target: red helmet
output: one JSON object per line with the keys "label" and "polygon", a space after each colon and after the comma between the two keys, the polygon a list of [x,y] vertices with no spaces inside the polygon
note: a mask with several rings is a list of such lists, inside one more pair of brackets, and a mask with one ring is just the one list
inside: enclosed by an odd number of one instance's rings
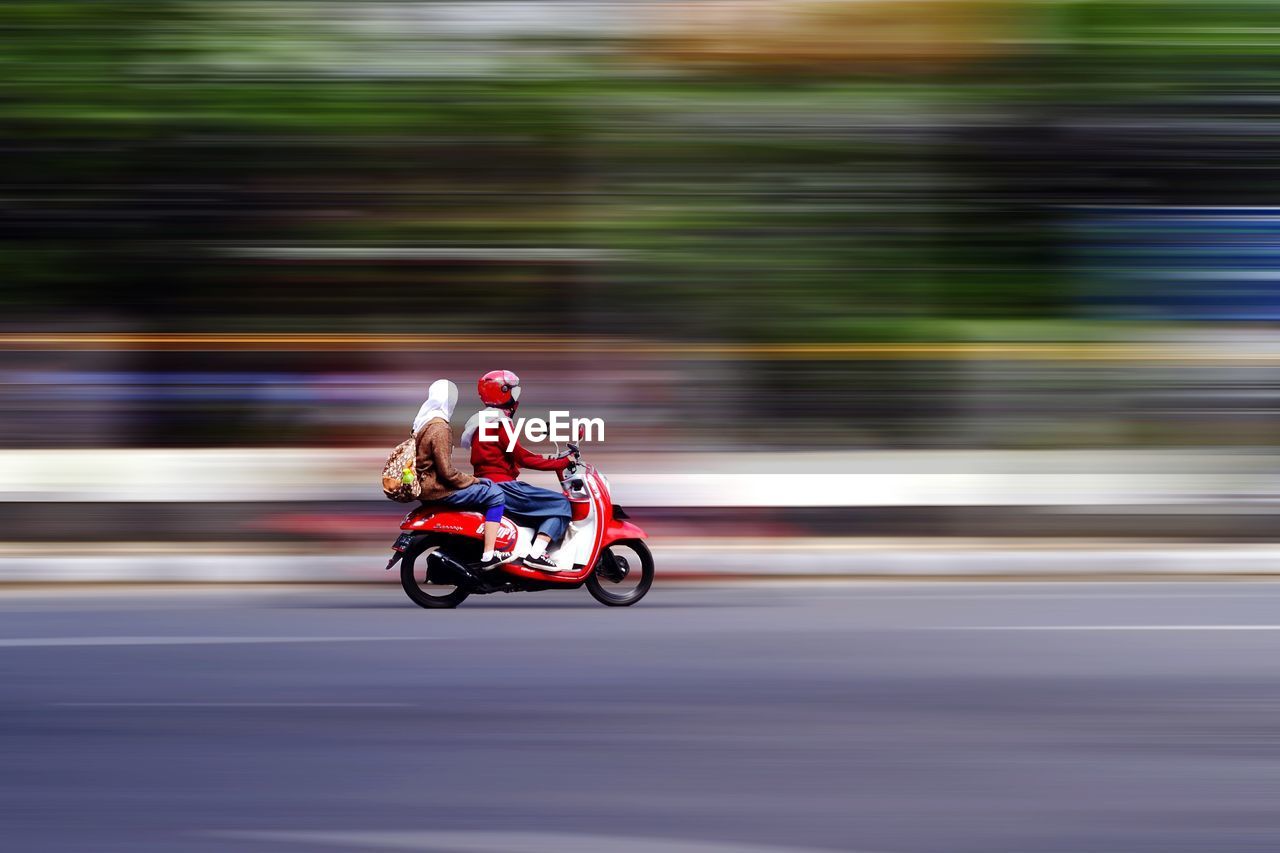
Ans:
{"label": "red helmet", "polygon": [[520,378],[511,371],[503,370],[495,370],[484,374],[478,382],[477,387],[481,401],[487,406],[499,408],[515,408],[520,395]]}

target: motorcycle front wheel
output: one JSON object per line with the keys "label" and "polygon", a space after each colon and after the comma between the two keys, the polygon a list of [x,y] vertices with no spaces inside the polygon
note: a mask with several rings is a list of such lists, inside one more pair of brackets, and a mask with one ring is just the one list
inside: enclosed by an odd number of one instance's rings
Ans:
{"label": "motorcycle front wheel", "polygon": [[440,542],[424,539],[412,544],[402,558],[400,565],[400,575],[402,587],[410,599],[418,606],[429,609],[443,609],[454,608],[469,596],[469,592],[461,587],[431,583],[427,567],[429,555],[440,548]]}
{"label": "motorcycle front wheel", "polygon": [[588,591],[594,599],[607,606],[630,606],[643,598],[652,585],[654,574],[654,563],[652,555],[646,544],[640,540],[623,540],[614,543],[603,551],[585,585]]}

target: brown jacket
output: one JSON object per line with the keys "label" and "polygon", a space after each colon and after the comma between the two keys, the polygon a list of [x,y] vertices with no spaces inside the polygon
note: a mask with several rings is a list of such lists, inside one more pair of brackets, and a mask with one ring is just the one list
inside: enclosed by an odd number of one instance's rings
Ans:
{"label": "brown jacket", "polygon": [[475,478],[454,468],[451,461],[453,437],[449,423],[440,418],[434,418],[418,433],[416,448],[416,463],[421,485],[421,501],[432,501],[469,486],[475,482]]}

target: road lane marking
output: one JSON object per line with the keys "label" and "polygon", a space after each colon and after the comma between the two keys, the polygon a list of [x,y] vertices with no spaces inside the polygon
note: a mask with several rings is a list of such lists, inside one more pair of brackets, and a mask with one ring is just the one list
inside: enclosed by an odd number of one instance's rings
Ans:
{"label": "road lane marking", "polygon": [[[649,838],[587,834],[501,831],[422,831],[246,831],[212,832],[207,834],[228,839],[336,846],[365,850],[383,849],[469,853],[623,853],[833,853],[829,849],[793,846],[782,847],[732,842],[703,841],[691,839]],[[873,853],[871,851],[842,848],[847,853]]]}
{"label": "road lane marking", "polygon": [[55,647],[146,646],[201,645],[282,644],[366,642],[402,641],[407,642],[443,639],[439,637],[401,636],[301,636],[288,637],[236,636],[91,636],[87,637],[50,637],[0,638],[0,648]]}
{"label": "road lane marking", "polygon": [[1095,601],[1140,600],[1261,599],[1274,600],[1278,596],[1255,593],[1189,594],[1156,593],[1150,594],[1093,594],[1059,593],[1028,594],[1016,593],[993,593],[951,594],[947,593],[861,594],[855,592],[845,595],[801,595],[787,596],[784,601],[791,602],[811,601],[841,604],[882,601],[995,600]]}
{"label": "road lane marking", "polygon": [[55,707],[76,708],[271,708],[396,708],[415,707],[411,703],[393,702],[60,702],[51,704]]}
{"label": "road lane marking", "polygon": [[1020,631],[1089,631],[1102,632],[1167,631],[1280,631],[1280,625],[1252,624],[1154,624],[1152,625],[1037,625],[1015,626],[933,626],[925,630],[952,631],[999,631],[1003,632]]}

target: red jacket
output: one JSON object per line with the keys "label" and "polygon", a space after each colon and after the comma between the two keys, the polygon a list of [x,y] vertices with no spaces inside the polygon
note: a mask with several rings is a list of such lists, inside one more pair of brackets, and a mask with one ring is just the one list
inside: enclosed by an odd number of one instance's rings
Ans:
{"label": "red jacket", "polygon": [[470,457],[475,477],[489,479],[495,482],[506,482],[518,480],[521,466],[537,470],[560,471],[568,467],[571,461],[568,457],[553,459],[528,451],[517,442],[511,452],[506,452],[511,440],[511,428],[505,420],[498,427],[499,438],[495,441],[483,441],[477,429],[472,437]]}

